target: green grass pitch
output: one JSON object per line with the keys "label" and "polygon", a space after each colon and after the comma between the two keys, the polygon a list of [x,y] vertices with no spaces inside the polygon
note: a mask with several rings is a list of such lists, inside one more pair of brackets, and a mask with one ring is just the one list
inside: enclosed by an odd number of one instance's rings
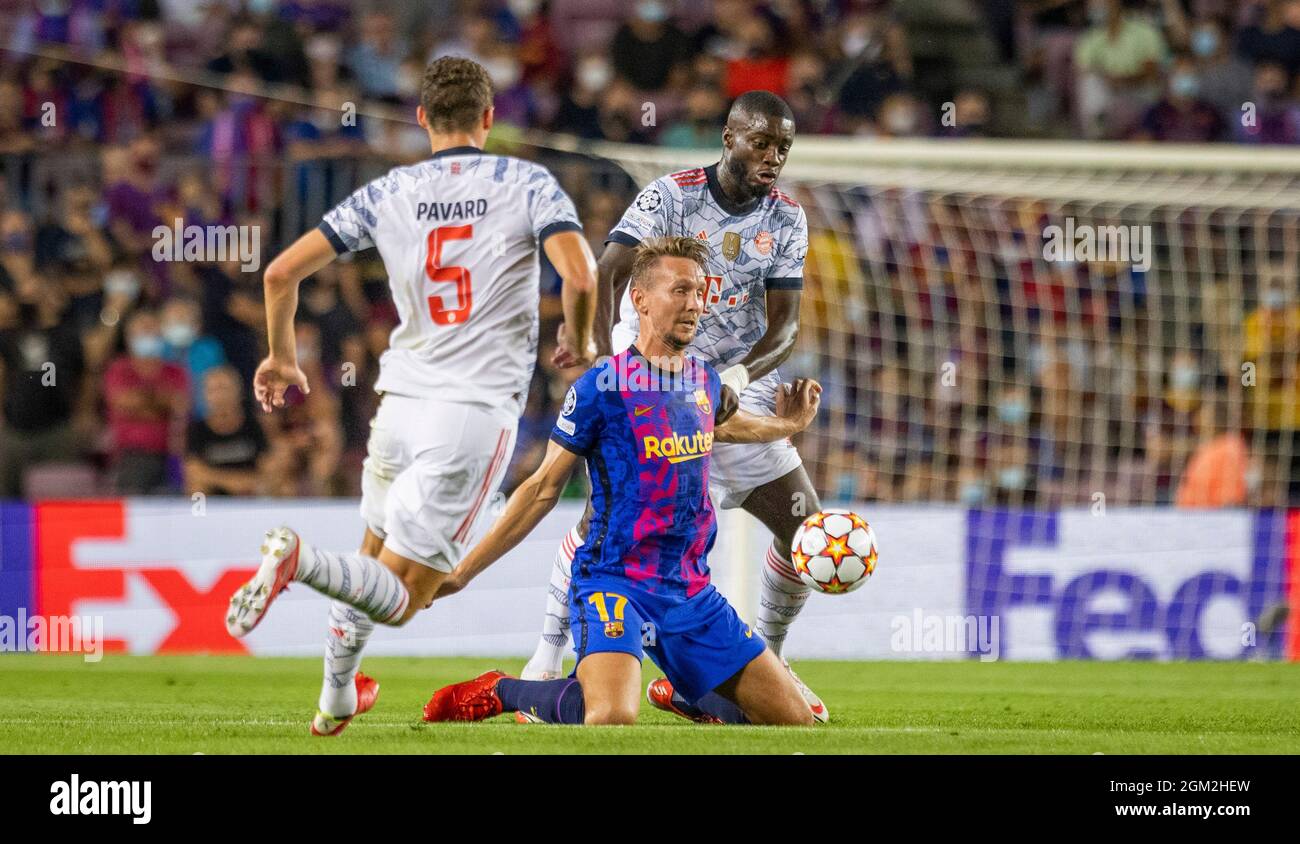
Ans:
{"label": "green grass pitch", "polygon": [[[522,663],[506,659],[368,658],[363,668],[382,682],[377,709],[358,719],[337,739],[316,739],[307,734],[322,671],[319,658],[153,657],[108,656],[95,665],[72,656],[0,655],[0,752],[109,754],[388,753],[712,753],[1109,753],[1300,753],[1300,664],[1226,663],[1152,663],[802,662],[796,665],[804,679],[824,697],[833,715],[831,724],[809,729],[696,726],[643,705],[641,722],[635,727],[591,728],[516,724],[510,715],[486,723],[430,725],[420,722],[421,706],[434,689],[495,667],[516,672]],[[657,675],[647,662],[645,680]]]}

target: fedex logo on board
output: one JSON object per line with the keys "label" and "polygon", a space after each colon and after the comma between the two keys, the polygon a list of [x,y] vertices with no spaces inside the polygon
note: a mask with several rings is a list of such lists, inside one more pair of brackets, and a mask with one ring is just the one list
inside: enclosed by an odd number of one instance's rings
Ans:
{"label": "fedex logo on board", "polygon": [[1299,625],[1274,633],[1256,629],[1264,611],[1289,600],[1293,619],[1300,594],[1295,584],[1300,567],[1300,511],[1219,511],[1192,513],[1168,509],[1120,510],[1097,516],[1088,510],[1053,512],[971,511],[966,518],[966,601],[969,614],[1002,618],[1003,657],[1014,659],[1096,658],[1107,659],[1235,659],[1255,655],[1300,657]]}
{"label": "fedex logo on board", "polygon": [[179,517],[177,507],[159,508],[120,500],[43,502],[33,505],[35,573],[33,594],[42,613],[58,615],[80,613],[105,617],[105,650],[139,653],[194,652],[247,653],[246,646],[226,633],[222,621],[229,595],[256,570],[250,559],[192,559],[203,529],[203,519]]}

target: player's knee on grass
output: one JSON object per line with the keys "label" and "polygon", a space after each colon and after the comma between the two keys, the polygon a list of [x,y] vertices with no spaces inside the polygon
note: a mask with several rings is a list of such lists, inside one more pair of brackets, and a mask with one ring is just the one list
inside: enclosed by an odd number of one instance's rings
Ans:
{"label": "player's knee on grass", "polygon": [[809,706],[797,689],[793,689],[793,695],[788,694],[783,695],[771,714],[765,724],[773,726],[804,726],[811,727],[815,723],[813,715]]}
{"label": "player's knee on grass", "polygon": [[725,683],[718,687],[716,691],[738,705],[752,724],[771,726],[812,726],[814,722],[811,710],[786,669],[772,651],[764,650],[761,654]]}
{"label": "player's knee on grass", "polygon": [[636,722],[639,706],[639,700],[637,705],[633,706],[620,702],[603,703],[594,708],[587,706],[585,717],[585,725],[631,725]]}
{"label": "player's knee on grass", "polygon": [[631,654],[620,652],[598,652],[580,659],[576,672],[583,694],[585,715],[584,723],[588,725],[629,725],[635,723],[640,708],[641,690],[640,659]]}

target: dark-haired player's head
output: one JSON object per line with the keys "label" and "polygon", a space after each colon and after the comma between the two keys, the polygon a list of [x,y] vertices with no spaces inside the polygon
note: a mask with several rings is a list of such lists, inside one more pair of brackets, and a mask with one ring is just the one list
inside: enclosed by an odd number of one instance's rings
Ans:
{"label": "dark-haired player's head", "polygon": [[669,236],[646,239],[637,247],[630,273],[632,302],[640,317],[642,334],[655,337],[674,351],[682,351],[693,341],[704,306],[704,298],[707,291],[705,272],[709,248],[707,242],[689,237]]}
{"label": "dark-haired player's head", "polygon": [[468,135],[475,145],[482,148],[493,122],[493,85],[485,68],[472,60],[457,57],[443,56],[429,63],[423,75],[417,121],[432,135]]}
{"label": "dark-haired player's head", "polygon": [[728,173],[732,182],[746,192],[749,198],[759,198],[769,193],[784,166],[795,137],[794,113],[783,99],[768,91],[756,90],[744,93],[733,102],[724,127],[721,168]]}

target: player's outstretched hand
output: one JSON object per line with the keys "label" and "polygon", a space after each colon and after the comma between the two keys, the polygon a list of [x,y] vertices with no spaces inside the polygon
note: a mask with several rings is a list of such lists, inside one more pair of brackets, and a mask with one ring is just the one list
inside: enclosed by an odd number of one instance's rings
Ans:
{"label": "player's outstretched hand", "polygon": [[578,366],[588,367],[597,359],[597,351],[594,341],[589,341],[587,350],[579,350],[574,347],[571,339],[568,335],[565,324],[561,321],[557,333],[557,347],[552,357],[552,365],[562,369]]}
{"label": "player's outstretched hand", "polygon": [[289,386],[297,386],[304,394],[309,394],[310,390],[306,376],[295,362],[288,362],[269,356],[261,362],[255,373],[253,381],[255,398],[264,411],[269,413],[275,408],[283,406],[285,394]]}
{"label": "player's outstretched hand", "polygon": [[802,431],[813,421],[819,408],[821,388],[820,384],[812,379],[798,378],[793,383],[782,384],[776,395],[776,416],[789,419],[797,424],[797,430]]}

